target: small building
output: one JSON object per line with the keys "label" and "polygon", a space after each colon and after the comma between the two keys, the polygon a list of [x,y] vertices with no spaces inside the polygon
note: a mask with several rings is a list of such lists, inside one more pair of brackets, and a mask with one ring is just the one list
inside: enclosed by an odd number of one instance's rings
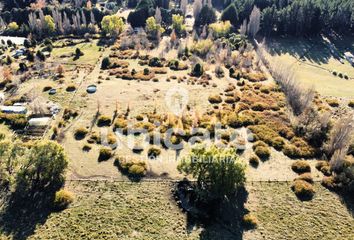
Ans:
{"label": "small building", "polygon": [[28,122],[28,126],[33,127],[44,127],[49,125],[51,118],[49,117],[40,117],[38,118],[31,118]]}
{"label": "small building", "polygon": [[13,114],[26,114],[27,112],[27,108],[23,106],[0,106],[0,110],[2,113]]}
{"label": "small building", "polygon": [[349,52],[345,52],[344,55],[347,61],[353,66],[354,66],[354,58],[353,54],[352,54]]}
{"label": "small building", "polygon": [[13,43],[17,45],[24,45],[24,42],[26,38],[24,37],[20,37],[4,36],[0,36],[0,45],[2,44],[1,42],[5,42],[6,45],[8,40],[9,40]]}

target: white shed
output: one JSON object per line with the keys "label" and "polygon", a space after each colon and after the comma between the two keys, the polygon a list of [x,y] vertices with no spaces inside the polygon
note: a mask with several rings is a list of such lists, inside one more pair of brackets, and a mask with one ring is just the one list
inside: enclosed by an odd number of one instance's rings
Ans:
{"label": "white shed", "polygon": [[23,106],[0,106],[0,111],[4,113],[13,114],[26,114],[27,112],[27,108]]}
{"label": "white shed", "polygon": [[42,117],[40,118],[33,118],[28,121],[28,125],[31,126],[40,127],[47,126],[49,123],[51,119],[52,118],[46,117]]}

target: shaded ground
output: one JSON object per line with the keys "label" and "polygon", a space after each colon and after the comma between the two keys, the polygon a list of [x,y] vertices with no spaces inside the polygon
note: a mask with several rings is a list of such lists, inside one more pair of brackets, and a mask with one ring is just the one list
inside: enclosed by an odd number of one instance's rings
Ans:
{"label": "shaded ground", "polygon": [[[354,69],[347,60],[344,59],[344,53],[348,51],[354,53],[353,37],[346,37],[330,36],[326,38],[319,37],[302,39],[286,38],[279,38],[269,39],[268,44],[270,52],[274,56],[274,60],[283,62],[293,67],[299,80],[305,85],[309,87],[314,86],[319,93],[325,96],[348,97],[354,97],[354,93],[352,90],[354,87]],[[349,76],[349,80],[332,75],[332,70]]]}

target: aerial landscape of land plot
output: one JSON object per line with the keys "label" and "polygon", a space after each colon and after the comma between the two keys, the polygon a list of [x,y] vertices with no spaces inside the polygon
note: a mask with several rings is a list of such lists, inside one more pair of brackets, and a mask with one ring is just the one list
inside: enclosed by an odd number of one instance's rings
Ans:
{"label": "aerial landscape of land plot", "polygon": [[212,239],[281,240],[354,239],[354,2],[350,0],[239,0],[235,1],[179,0],[42,0],[19,1],[5,0],[0,3],[0,239]]}

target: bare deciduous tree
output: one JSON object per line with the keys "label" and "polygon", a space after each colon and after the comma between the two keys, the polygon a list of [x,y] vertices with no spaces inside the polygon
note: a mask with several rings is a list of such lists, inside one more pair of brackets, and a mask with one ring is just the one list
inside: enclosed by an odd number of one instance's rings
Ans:
{"label": "bare deciduous tree", "polygon": [[154,19],[155,17],[156,24],[161,24],[162,22],[162,20],[161,11],[159,7],[156,8]]}
{"label": "bare deciduous tree", "polygon": [[188,0],[181,0],[180,4],[180,8],[184,16],[186,15],[187,10]]}
{"label": "bare deciduous tree", "polygon": [[193,5],[193,13],[195,20],[199,15],[199,14],[201,11],[203,4],[202,5],[202,0],[195,0],[194,4]]}
{"label": "bare deciduous tree", "polygon": [[246,36],[247,32],[247,24],[248,24],[246,19],[245,19],[242,24],[240,28],[240,34],[244,36]]}
{"label": "bare deciduous tree", "polygon": [[247,27],[248,33],[249,36],[253,38],[255,37],[258,32],[260,28],[260,24],[261,14],[260,10],[255,5],[254,7],[249,18],[249,22]]}
{"label": "bare deciduous tree", "polygon": [[354,133],[353,118],[352,116],[348,116],[342,118],[337,121],[332,130],[330,133],[330,137],[326,147],[327,156],[331,157],[334,156],[335,152],[342,151],[346,152],[347,153],[350,143],[351,140]]}

